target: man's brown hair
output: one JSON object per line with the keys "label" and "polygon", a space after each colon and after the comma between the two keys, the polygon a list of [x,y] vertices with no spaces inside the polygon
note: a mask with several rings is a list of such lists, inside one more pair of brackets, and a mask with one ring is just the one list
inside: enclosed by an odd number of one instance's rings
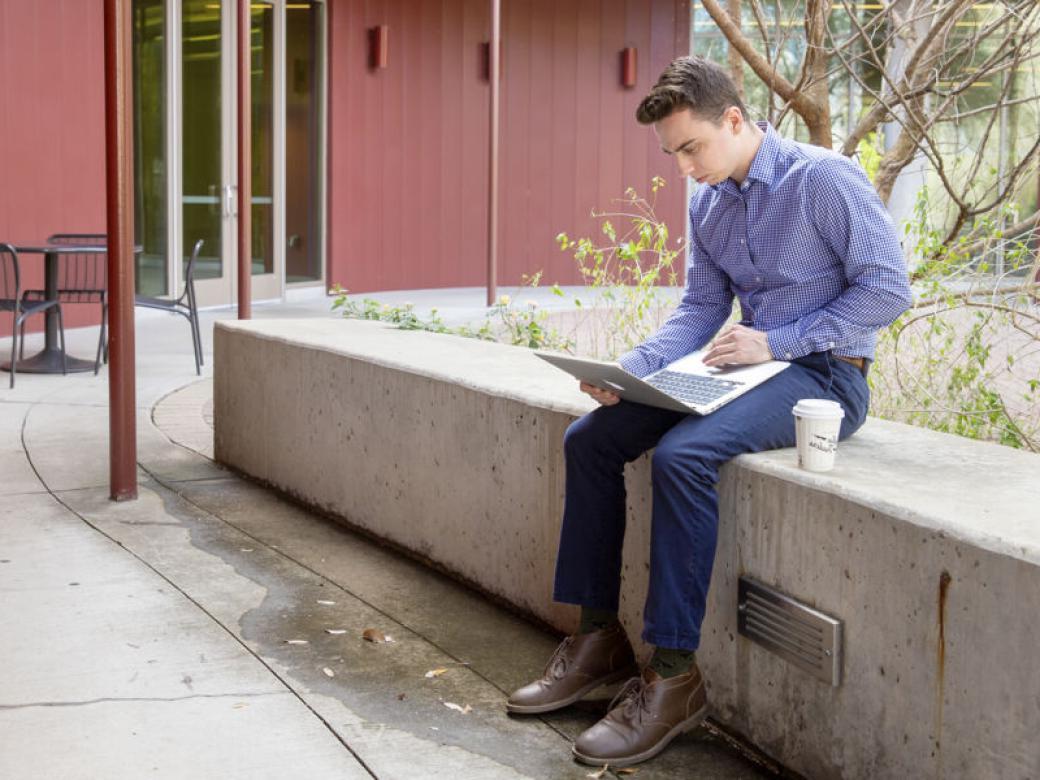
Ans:
{"label": "man's brown hair", "polygon": [[664,71],[651,91],[641,102],[636,111],[637,120],[644,125],[652,124],[663,119],[678,110],[688,108],[700,119],[717,122],[729,106],[736,106],[747,121],[748,114],[729,74],[721,67],[701,57],[686,56],[673,60]]}

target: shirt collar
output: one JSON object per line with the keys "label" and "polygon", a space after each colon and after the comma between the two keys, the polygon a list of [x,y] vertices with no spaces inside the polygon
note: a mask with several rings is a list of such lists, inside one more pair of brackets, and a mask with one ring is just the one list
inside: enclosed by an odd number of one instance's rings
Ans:
{"label": "shirt collar", "polygon": [[768,187],[773,183],[776,164],[780,149],[780,138],[774,129],[766,122],[757,122],[757,126],[764,131],[765,135],[749,170],[747,179],[760,181]]}

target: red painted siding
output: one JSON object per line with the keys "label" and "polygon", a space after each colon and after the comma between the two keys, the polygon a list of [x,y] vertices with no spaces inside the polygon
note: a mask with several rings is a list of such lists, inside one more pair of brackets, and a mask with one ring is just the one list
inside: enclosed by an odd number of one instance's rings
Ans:
{"label": "red painted siding", "polygon": [[[330,139],[329,214],[330,280],[355,291],[445,285],[479,285],[483,279],[483,249],[486,239],[486,85],[478,76],[480,48],[487,25],[486,4],[463,0],[417,3],[400,0],[352,0],[330,3]],[[367,29],[382,24],[389,25],[388,68],[369,69]]]}
{"label": "red painted siding", "polygon": [[[354,291],[485,284],[486,269],[487,139],[488,85],[482,74],[481,44],[489,38],[489,0],[332,0],[330,11],[330,149],[329,279]],[[553,239],[557,233],[588,234],[598,227],[589,217],[590,209],[606,210],[630,185],[645,193],[652,177],[659,174],[670,182],[659,198],[659,211],[677,236],[684,230],[683,184],[659,149],[653,131],[634,122],[635,107],[670,59],[688,51],[688,4],[682,0],[503,0],[503,55],[499,279],[503,285],[519,284],[522,276],[542,270],[544,283],[580,281],[572,259],[560,252]],[[381,71],[368,69],[367,29],[380,24],[390,25],[389,66]],[[638,84],[631,90],[620,86],[620,51],[629,45],[639,50]]]}
{"label": "red painted siding", "polygon": [[[0,240],[11,242],[36,242],[55,232],[105,232],[103,34],[103,3],[99,0],[0,0],[0,177]],[[67,327],[95,323],[99,319],[98,306],[69,305],[65,313]],[[22,259],[23,285],[42,286],[42,256],[26,256]],[[0,334],[9,336],[10,326],[6,317],[0,319]],[[29,329],[41,330],[43,317],[30,318]]]}

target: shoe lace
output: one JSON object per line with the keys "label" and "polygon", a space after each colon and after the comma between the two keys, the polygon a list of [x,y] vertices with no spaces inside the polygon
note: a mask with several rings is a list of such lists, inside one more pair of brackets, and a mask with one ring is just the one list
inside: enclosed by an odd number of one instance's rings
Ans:
{"label": "shoe lace", "polygon": [[617,707],[622,707],[624,716],[628,720],[634,720],[641,723],[645,712],[649,712],[646,699],[647,686],[641,677],[635,677],[628,680],[615,696],[608,707],[608,711],[612,711]]}
{"label": "shoe lace", "polygon": [[568,664],[570,660],[567,654],[567,651],[573,643],[574,637],[567,637],[557,648],[547,664],[545,671],[545,676],[552,679],[561,679],[566,673]]}

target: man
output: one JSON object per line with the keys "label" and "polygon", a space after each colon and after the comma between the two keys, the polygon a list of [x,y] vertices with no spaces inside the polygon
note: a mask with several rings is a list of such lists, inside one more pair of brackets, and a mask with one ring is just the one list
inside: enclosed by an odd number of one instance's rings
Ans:
{"label": "man", "polygon": [[[653,501],[649,581],[642,638],[656,648],[646,668],[624,688],[608,715],[578,738],[572,751],[580,761],[622,767],[656,756],[675,736],[698,726],[707,711],[704,683],[695,661],[716,545],[718,518],[716,484],[720,466],[738,454],[794,445],[792,407],[801,398],[834,399],[845,409],[840,438],[849,437],[866,419],[869,395],[865,374],[874,350],[877,330],[891,323],[912,301],[895,227],[859,166],[831,151],[781,139],[769,125],[752,123],[726,71],[703,59],[684,57],[672,62],[636,111],[639,123],[653,125],[665,153],[675,157],[680,172],[698,183],[689,205],[691,227],[686,290],[675,312],[656,334],[618,360],[627,371],[642,377],[712,342],[704,360],[709,365],[755,364],[775,358],[792,362],[788,369],[708,416],[695,416],[622,401],[614,394],[583,383],[580,387],[602,406],[574,423],[565,435],[566,495],[553,598],[581,606],[580,630],[560,645],[540,679],[514,692],[506,707],[513,713],[544,713],[569,705],[598,686],[625,678],[636,671],[632,649],[617,617],[625,510],[624,465],[652,447]],[[740,302],[742,321],[718,331],[730,314],[734,295]]]}

